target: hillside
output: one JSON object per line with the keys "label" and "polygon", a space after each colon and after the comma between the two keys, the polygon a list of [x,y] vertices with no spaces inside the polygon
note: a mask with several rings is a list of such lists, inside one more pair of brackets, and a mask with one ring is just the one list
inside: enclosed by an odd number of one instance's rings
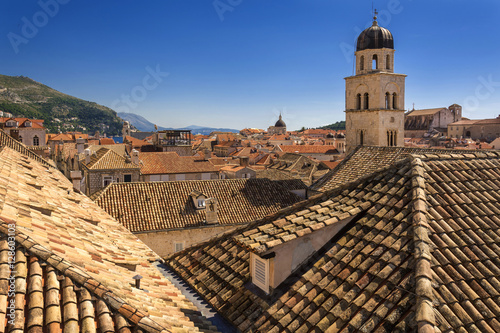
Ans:
{"label": "hillside", "polygon": [[14,77],[10,76],[0,75],[0,110],[11,113],[16,116],[22,116],[37,119],[42,119],[49,132],[54,133],[68,131],[82,131],[88,133],[93,133],[98,130],[109,135],[117,135],[121,134],[122,122],[115,112],[111,109],[93,102],[86,101],[62,93],[27,77],[19,76]]}
{"label": "hillside", "polygon": [[[149,121],[145,118],[137,114],[120,112],[117,115],[124,120],[129,121],[131,125],[138,129],[140,131],[147,132],[154,131],[154,124]],[[193,134],[200,134],[207,135],[211,133],[216,131],[223,132],[231,132],[238,133],[240,130],[225,128],[215,128],[192,125],[191,126],[180,128],[175,128],[177,130],[191,130]],[[159,126],[158,127],[159,130],[169,130],[174,128],[167,128]]]}
{"label": "hillside", "polygon": [[346,128],[346,122],[344,121],[338,121],[338,122],[328,125],[320,127],[318,127],[318,129],[322,129],[337,130],[345,130]]}

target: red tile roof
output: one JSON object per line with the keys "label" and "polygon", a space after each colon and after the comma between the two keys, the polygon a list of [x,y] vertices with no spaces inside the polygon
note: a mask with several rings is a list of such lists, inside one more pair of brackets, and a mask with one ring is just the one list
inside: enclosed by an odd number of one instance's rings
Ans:
{"label": "red tile roof", "polygon": [[[197,309],[156,267],[154,261],[159,259],[148,247],[84,195],[73,191],[72,183],[60,172],[25,156],[7,147],[0,150],[0,282],[0,316],[2,332],[63,332],[121,332],[141,331],[154,333],[182,331],[197,332],[214,329],[211,323],[199,313]],[[8,295],[14,288],[8,288],[10,275],[15,278],[15,297]],[[140,289],[135,287],[134,279],[136,275],[142,276]],[[9,304],[16,305],[10,313]],[[14,237],[14,242],[6,237]],[[6,322],[13,319],[13,323]]]}
{"label": "red tile roof", "polygon": [[280,149],[284,152],[288,153],[307,154],[338,154],[338,153],[337,149],[333,146],[321,145],[279,145]]}
{"label": "red tile roof", "polygon": [[219,169],[210,162],[194,156],[184,156],[180,157],[176,152],[146,152],[139,154],[139,159],[141,162],[141,173],[145,175],[162,174],[176,174],[199,173],[211,173],[218,172]]}
{"label": "red tile roof", "polygon": [[220,224],[239,224],[256,220],[301,200],[298,196],[291,193],[280,185],[267,179],[233,179],[231,180],[199,180],[141,183],[114,183],[94,197],[95,202],[119,221],[128,229],[133,232],[138,232],[203,226],[206,218],[205,210],[197,210],[190,199],[190,192],[197,191],[218,200],[218,220]]}
{"label": "red tile roof", "polygon": [[[487,152],[420,155],[415,151],[404,159],[362,178],[294,205],[234,232],[175,254],[167,259],[170,266],[223,316],[242,332],[452,332],[500,332],[499,282],[500,254],[500,153]],[[308,259],[268,296],[252,292],[249,262],[250,252],[261,253],[293,239],[297,239],[352,216],[353,220]]]}

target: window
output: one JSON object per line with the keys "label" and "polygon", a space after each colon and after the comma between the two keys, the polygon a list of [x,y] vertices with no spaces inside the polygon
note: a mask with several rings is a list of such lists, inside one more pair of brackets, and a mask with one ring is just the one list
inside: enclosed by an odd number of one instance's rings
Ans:
{"label": "window", "polygon": [[113,181],[113,177],[111,176],[103,176],[103,187],[105,187],[112,183]]}
{"label": "window", "polygon": [[387,92],[385,95],[385,107],[386,109],[390,109],[390,94]]}
{"label": "window", "polygon": [[396,146],[397,146],[397,131],[394,131],[391,130],[387,131],[387,146],[391,147]]}
{"label": "window", "polygon": [[362,145],[364,144],[364,132],[362,129],[360,132],[360,141],[359,139],[360,145]]}
{"label": "window", "polygon": [[361,56],[360,59],[360,69],[361,71],[364,70],[364,64],[365,60],[364,56]]}
{"label": "window", "polygon": [[388,54],[386,57],[386,69],[390,69],[390,57]]}
{"label": "window", "polygon": [[369,109],[369,97],[368,93],[365,93],[364,96],[364,109]]}
{"label": "window", "polygon": [[132,176],[131,174],[127,174],[125,175],[124,176],[124,182],[131,182],[132,180]]}
{"label": "window", "polygon": [[397,94],[395,93],[393,93],[393,99],[392,103],[393,105],[393,109],[397,109],[395,110],[399,109],[398,107],[398,103]]}
{"label": "window", "polygon": [[174,252],[178,252],[183,250],[184,248],[184,242],[174,242]]}
{"label": "window", "polygon": [[357,94],[356,101],[356,108],[357,110],[361,110],[362,106],[361,99],[361,94]]}
{"label": "window", "polygon": [[264,292],[269,293],[269,260],[263,259],[251,252],[252,266],[252,283],[264,291]]}
{"label": "window", "polygon": [[33,146],[39,146],[39,140],[38,136],[35,135],[33,138]]}
{"label": "window", "polygon": [[201,198],[197,200],[197,204],[198,208],[204,208],[205,206],[205,199],[201,199]]}
{"label": "window", "polygon": [[378,56],[375,54],[374,53],[372,60],[372,69],[378,69]]}
{"label": "window", "polygon": [[24,123],[25,127],[32,127],[32,123],[29,121],[27,121]]}

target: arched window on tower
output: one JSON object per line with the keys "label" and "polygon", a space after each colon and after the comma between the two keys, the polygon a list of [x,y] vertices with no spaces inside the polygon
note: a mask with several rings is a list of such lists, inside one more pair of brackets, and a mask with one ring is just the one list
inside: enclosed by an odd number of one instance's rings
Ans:
{"label": "arched window on tower", "polygon": [[365,58],[363,55],[360,57],[360,70],[364,70],[364,66]]}
{"label": "arched window on tower", "polygon": [[397,94],[395,93],[393,93],[393,102],[392,100],[393,109],[399,110],[397,109],[399,109],[398,106],[398,101]]}
{"label": "arched window on tower", "polygon": [[369,109],[369,97],[368,93],[365,93],[364,96],[364,109],[367,109],[365,110]]}
{"label": "arched window on tower", "polygon": [[389,71],[390,67],[390,55],[387,55],[386,58],[386,69],[388,69]]}
{"label": "arched window on tower", "polygon": [[357,94],[356,99],[356,108],[357,110],[361,110],[362,107],[361,94]]}
{"label": "arched window on tower", "polygon": [[389,92],[388,91],[385,95],[385,107],[386,109],[390,109],[390,101],[391,97]]}
{"label": "arched window on tower", "polygon": [[378,56],[375,54],[374,53],[372,60],[372,68],[373,70],[378,69]]}

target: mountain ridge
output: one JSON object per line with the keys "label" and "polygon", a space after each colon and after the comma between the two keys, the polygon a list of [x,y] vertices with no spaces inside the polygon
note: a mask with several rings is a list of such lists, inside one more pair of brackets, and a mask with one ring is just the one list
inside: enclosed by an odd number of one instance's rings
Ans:
{"label": "mountain ridge", "polygon": [[[142,116],[132,113],[120,112],[116,114],[124,120],[129,121],[131,125],[141,131],[146,132],[151,132],[155,130],[154,124]],[[239,133],[239,130],[227,128],[218,128],[206,127],[195,125],[190,125],[190,126],[179,128],[174,128],[158,126],[158,130],[191,130],[193,134],[200,134],[207,135],[215,131]]]}
{"label": "mountain ridge", "polygon": [[50,133],[54,133],[70,131],[80,131],[88,133],[93,133],[97,131],[111,135],[121,134],[122,125],[122,121],[117,115],[115,111],[109,108],[90,101],[86,101],[60,92],[50,87],[25,76],[9,76],[0,74],[0,110],[11,113],[15,116],[19,116],[34,119],[44,119],[44,125]]}

